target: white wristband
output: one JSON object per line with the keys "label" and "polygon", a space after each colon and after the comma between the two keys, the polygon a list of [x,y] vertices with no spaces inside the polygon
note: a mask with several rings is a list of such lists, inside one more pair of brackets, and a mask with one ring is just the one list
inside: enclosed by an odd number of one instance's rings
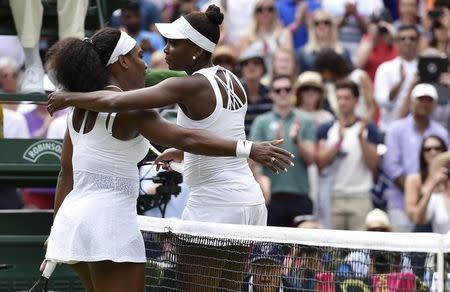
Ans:
{"label": "white wristband", "polygon": [[236,150],[236,157],[241,158],[249,158],[250,156],[251,148],[253,143],[252,141],[244,140],[239,140],[237,141]]}

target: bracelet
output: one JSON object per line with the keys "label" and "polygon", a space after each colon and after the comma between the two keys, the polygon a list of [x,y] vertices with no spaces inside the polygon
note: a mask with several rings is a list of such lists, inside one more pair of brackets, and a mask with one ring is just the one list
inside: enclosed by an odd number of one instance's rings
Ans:
{"label": "bracelet", "polygon": [[238,139],[236,146],[236,157],[241,158],[249,158],[250,156],[251,149],[253,142],[251,141]]}

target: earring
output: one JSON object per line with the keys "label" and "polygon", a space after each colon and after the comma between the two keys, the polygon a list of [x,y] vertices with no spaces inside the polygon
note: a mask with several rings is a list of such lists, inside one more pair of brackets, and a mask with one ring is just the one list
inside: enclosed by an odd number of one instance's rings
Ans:
{"label": "earring", "polygon": [[196,60],[196,56],[193,56],[192,59],[195,60]]}

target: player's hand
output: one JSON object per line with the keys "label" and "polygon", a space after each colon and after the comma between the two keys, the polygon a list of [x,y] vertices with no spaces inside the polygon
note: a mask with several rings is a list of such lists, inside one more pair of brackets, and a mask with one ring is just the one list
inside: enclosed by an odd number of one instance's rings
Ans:
{"label": "player's hand", "polygon": [[48,112],[52,115],[56,112],[67,107],[68,107],[67,101],[68,99],[68,92],[60,91],[56,91],[54,92],[53,92],[48,95],[47,108]]}
{"label": "player's hand", "polygon": [[172,171],[169,162],[173,161],[174,162],[180,163],[183,161],[184,157],[184,152],[180,150],[173,148],[169,148],[164,151],[156,158],[154,162],[157,166],[157,172],[161,167],[165,170]]}
{"label": "player's hand", "polygon": [[251,148],[250,157],[251,159],[268,168],[275,173],[278,174],[280,171],[287,172],[287,166],[292,166],[294,165],[291,160],[294,156],[293,154],[286,150],[277,146],[283,144],[283,139],[279,139],[268,142],[254,142]]}

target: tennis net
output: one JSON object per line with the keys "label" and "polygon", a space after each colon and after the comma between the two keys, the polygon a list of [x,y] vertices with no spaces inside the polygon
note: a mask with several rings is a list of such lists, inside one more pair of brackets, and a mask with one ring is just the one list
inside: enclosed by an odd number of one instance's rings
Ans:
{"label": "tennis net", "polygon": [[403,291],[450,291],[450,282],[447,278],[450,246],[450,236],[446,235],[420,233],[389,233],[286,228],[191,222],[174,219],[164,219],[139,216],[140,226],[145,240],[147,261],[146,270],[146,291],[319,291],[323,292],[368,291],[386,292]]}

